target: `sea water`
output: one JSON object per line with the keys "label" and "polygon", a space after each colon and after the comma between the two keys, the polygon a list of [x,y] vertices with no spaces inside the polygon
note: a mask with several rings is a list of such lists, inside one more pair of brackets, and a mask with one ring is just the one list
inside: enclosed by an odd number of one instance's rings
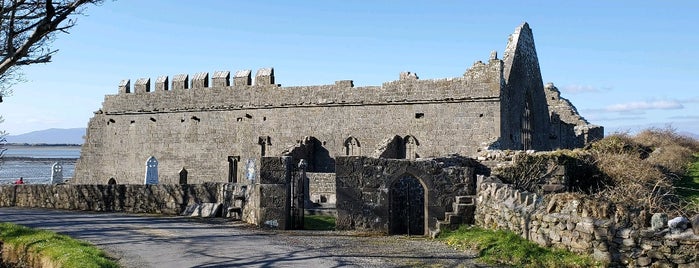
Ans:
{"label": "sea water", "polygon": [[54,163],[59,162],[63,167],[63,177],[68,178],[73,177],[76,162],[80,155],[80,146],[29,146],[7,145],[0,164],[0,184],[12,184],[22,176],[25,184],[42,184],[49,183],[51,178],[51,168]]}

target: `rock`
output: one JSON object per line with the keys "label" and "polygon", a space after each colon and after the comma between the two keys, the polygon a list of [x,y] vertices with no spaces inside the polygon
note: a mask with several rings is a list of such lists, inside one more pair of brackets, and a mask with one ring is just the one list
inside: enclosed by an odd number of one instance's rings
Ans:
{"label": "rock", "polygon": [[663,213],[655,213],[651,218],[651,228],[656,231],[660,230],[666,227],[666,224],[668,220],[668,218],[667,214]]}
{"label": "rock", "polygon": [[651,258],[645,257],[639,257],[636,262],[637,266],[647,266],[651,264],[652,260]]}
{"label": "rock", "polygon": [[695,235],[699,235],[699,214],[697,214],[693,216],[691,220],[691,224],[693,231],[693,232]]}
{"label": "rock", "polygon": [[221,208],[221,204],[219,203],[204,203],[202,204],[201,205],[201,217],[206,218],[216,217],[219,212]]}
{"label": "rock", "polygon": [[681,233],[689,227],[689,221],[687,218],[683,217],[677,217],[667,222],[668,226],[673,234]]}

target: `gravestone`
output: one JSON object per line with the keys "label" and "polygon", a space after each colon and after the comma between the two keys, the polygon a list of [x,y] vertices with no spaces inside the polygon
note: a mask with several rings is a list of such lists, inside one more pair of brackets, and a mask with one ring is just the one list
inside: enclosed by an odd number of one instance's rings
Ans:
{"label": "gravestone", "polygon": [[51,184],[63,183],[63,174],[62,172],[63,168],[61,164],[57,162],[56,162],[52,165],[51,174]]}
{"label": "gravestone", "polygon": [[153,156],[151,156],[146,162],[146,171],[144,184],[158,184],[158,163],[157,159]]}
{"label": "gravestone", "polygon": [[252,183],[254,182],[256,177],[256,173],[255,160],[253,159],[248,159],[247,161],[245,171],[246,169],[246,177],[249,182]]}

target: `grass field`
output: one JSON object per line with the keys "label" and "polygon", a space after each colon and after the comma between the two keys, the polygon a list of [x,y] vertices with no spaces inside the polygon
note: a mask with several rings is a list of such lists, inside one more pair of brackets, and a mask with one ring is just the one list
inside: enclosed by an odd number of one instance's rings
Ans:
{"label": "grass field", "polygon": [[311,215],[304,215],[304,229],[309,230],[335,230],[335,219],[333,216]]}
{"label": "grass field", "polygon": [[454,231],[446,231],[441,234],[438,239],[458,249],[465,250],[474,250],[479,252],[479,260],[490,264],[499,265],[509,265],[517,267],[602,267],[603,265],[595,261],[590,257],[578,255],[561,249],[556,249],[544,248],[511,232],[499,230],[497,231],[488,230],[476,227],[469,227],[464,225]]}
{"label": "grass field", "polygon": [[38,230],[19,225],[8,223],[0,223],[0,241],[15,248],[23,248],[29,254],[34,254],[46,257],[52,260],[52,262],[60,267],[69,268],[75,267],[76,268],[119,267],[116,262],[108,258],[103,251],[87,243],[73,239],[67,236],[44,230]]}
{"label": "grass field", "polygon": [[694,210],[699,210],[699,154],[694,154],[694,161],[690,165],[688,169],[687,174],[680,179],[675,185],[676,189],[678,195],[687,201],[692,206]]}

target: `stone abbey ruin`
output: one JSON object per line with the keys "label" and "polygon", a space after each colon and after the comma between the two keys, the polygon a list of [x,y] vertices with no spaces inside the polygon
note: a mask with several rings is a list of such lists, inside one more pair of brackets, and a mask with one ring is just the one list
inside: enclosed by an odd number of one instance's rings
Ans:
{"label": "stone abbey ruin", "polygon": [[524,22],[510,37],[502,59],[493,51],[487,62],[476,61],[461,77],[421,81],[415,73],[401,72],[399,80],[387,82],[380,86],[354,87],[352,80],[342,80],[330,85],[283,87],[276,83],[272,67],[258,70],[253,80],[250,69],[236,72],[231,81],[230,72],[198,73],[190,78],[187,74],[173,76],[171,83],[167,76],[156,78],[153,89],[149,78],[137,79],[132,90],[130,80],[120,82],[118,94],[106,96],[102,107],[89,122],[86,138],[72,184],[165,185],[196,185],[204,183],[221,183],[222,214],[256,224],[282,228],[298,228],[306,210],[317,207],[335,208],[340,229],[364,229],[382,232],[426,235],[439,229],[440,225],[473,221],[477,174],[487,173],[486,168],[473,159],[495,150],[548,150],[562,148],[576,148],[603,137],[603,128],[588,123],[552,84],[543,84],[531,29]]}
{"label": "stone abbey ruin", "polygon": [[455,154],[474,157],[487,150],[543,150],[580,147],[603,136],[603,127],[588,124],[552,84],[543,84],[531,29],[524,23],[511,35],[502,60],[493,51],[486,63],[478,61],[460,77],[421,81],[415,73],[401,72],[399,80],[387,82],[380,86],[354,87],[351,80],[337,81],[332,85],[282,87],[276,83],[272,67],[258,70],[253,80],[250,69],[236,72],[230,82],[230,72],[215,72],[209,80],[209,73],[175,75],[170,83],[167,76],[158,77],[152,88],[150,78],[138,78],[131,89],[129,80],[122,81],[117,95],[106,95],[102,108],[90,119],[81,158],[76,169],[75,184],[105,184],[112,179],[119,184],[144,183],[144,163],[151,157],[157,158],[159,184],[179,184],[186,174],[186,183],[219,182],[249,183],[259,177],[260,157],[292,156],[297,163],[301,158],[308,161],[308,173],[334,173],[337,157],[354,156],[394,159],[431,158]]}
{"label": "stone abbey ruin", "polygon": [[477,61],[460,77],[422,81],[412,72],[402,72],[398,79],[378,86],[354,87],[352,80],[340,80],[331,85],[282,87],[276,83],[273,68],[258,69],[253,81],[251,70],[237,71],[231,79],[229,72],[204,73],[157,78],[152,88],[150,78],[137,79],[132,89],[129,79],[120,82],[118,94],[106,96],[102,107],[90,121],[75,175],[68,185],[16,185],[0,187],[0,206],[36,207],[211,217],[222,216],[274,229],[300,229],[306,214],[330,213],[336,216],[336,229],[390,234],[435,235],[444,229],[471,223],[485,228],[509,230],[539,244],[587,254],[607,263],[637,266],[697,267],[699,240],[699,223],[689,224],[680,217],[668,221],[667,215],[653,211],[629,211],[602,200],[577,198],[572,189],[589,188],[593,182],[578,163],[555,160],[547,162],[548,174],[536,178],[535,190],[528,191],[503,182],[497,173],[500,167],[514,167],[517,157],[537,157],[530,152],[579,148],[603,137],[603,127],[589,124],[552,84],[543,84],[531,29],[525,22],[511,35],[501,60],[494,51],[486,62]]}

